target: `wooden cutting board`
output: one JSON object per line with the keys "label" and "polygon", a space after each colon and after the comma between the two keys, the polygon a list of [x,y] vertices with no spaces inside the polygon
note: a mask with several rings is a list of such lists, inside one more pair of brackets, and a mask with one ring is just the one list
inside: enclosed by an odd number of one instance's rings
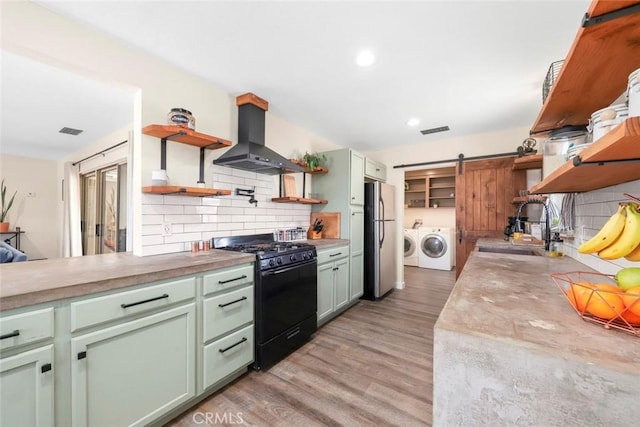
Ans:
{"label": "wooden cutting board", "polygon": [[316,218],[322,219],[324,225],[324,229],[322,233],[322,238],[333,239],[340,239],[340,212],[312,212],[311,215],[311,221],[310,226],[312,226]]}
{"label": "wooden cutting board", "polygon": [[287,197],[296,197],[296,181],[294,176],[288,175],[283,175],[284,185],[284,196]]}

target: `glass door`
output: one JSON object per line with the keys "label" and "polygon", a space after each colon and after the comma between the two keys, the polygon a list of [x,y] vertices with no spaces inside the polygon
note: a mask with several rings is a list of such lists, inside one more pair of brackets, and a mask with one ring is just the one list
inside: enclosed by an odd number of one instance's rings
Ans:
{"label": "glass door", "polygon": [[126,250],[126,189],[127,164],[120,164],[111,166],[82,175],[82,221],[83,255],[103,254],[117,252],[122,252]]}

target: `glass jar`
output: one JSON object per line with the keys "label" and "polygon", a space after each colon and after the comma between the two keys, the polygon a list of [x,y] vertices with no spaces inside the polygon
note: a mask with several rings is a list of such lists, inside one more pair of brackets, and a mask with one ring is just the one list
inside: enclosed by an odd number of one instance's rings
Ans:
{"label": "glass jar", "polygon": [[549,247],[549,256],[554,257],[560,257],[564,255],[563,246],[563,240],[560,238],[559,233],[556,232],[552,238]]}
{"label": "glass jar", "polygon": [[195,119],[190,111],[182,108],[172,108],[167,117],[167,121],[169,125],[174,125],[193,130],[195,130]]}

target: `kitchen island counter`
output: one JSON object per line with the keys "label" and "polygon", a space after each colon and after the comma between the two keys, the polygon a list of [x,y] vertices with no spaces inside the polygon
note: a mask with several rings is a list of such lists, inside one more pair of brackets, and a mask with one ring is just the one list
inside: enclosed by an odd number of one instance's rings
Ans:
{"label": "kitchen island counter", "polygon": [[255,261],[255,255],[214,249],[207,252],[202,252],[195,254],[188,252],[141,257],[128,253],[117,253],[4,264],[0,265],[0,309],[4,310],[75,297],[141,284],[188,275]]}
{"label": "kitchen island counter", "polygon": [[[434,425],[576,425],[633,425],[640,417],[640,407],[636,404],[640,392],[640,338],[625,332],[605,329],[601,326],[584,321],[576,314],[550,276],[552,272],[594,271],[569,257],[558,258],[473,251],[470,256],[434,328]],[[480,238],[476,247],[506,247],[504,241]]]}

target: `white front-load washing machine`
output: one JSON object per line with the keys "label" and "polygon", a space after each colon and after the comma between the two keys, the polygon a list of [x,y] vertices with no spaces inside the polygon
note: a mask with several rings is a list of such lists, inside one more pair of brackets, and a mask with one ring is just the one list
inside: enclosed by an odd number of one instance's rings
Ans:
{"label": "white front-load washing machine", "polygon": [[409,266],[418,266],[418,261],[419,229],[404,229],[404,265]]}
{"label": "white front-load washing machine", "polygon": [[455,242],[453,234],[453,229],[442,227],[420,227],[419,232],[418,267],[425,268],[443,270],[451,270],[454,265],[454,249]]}

